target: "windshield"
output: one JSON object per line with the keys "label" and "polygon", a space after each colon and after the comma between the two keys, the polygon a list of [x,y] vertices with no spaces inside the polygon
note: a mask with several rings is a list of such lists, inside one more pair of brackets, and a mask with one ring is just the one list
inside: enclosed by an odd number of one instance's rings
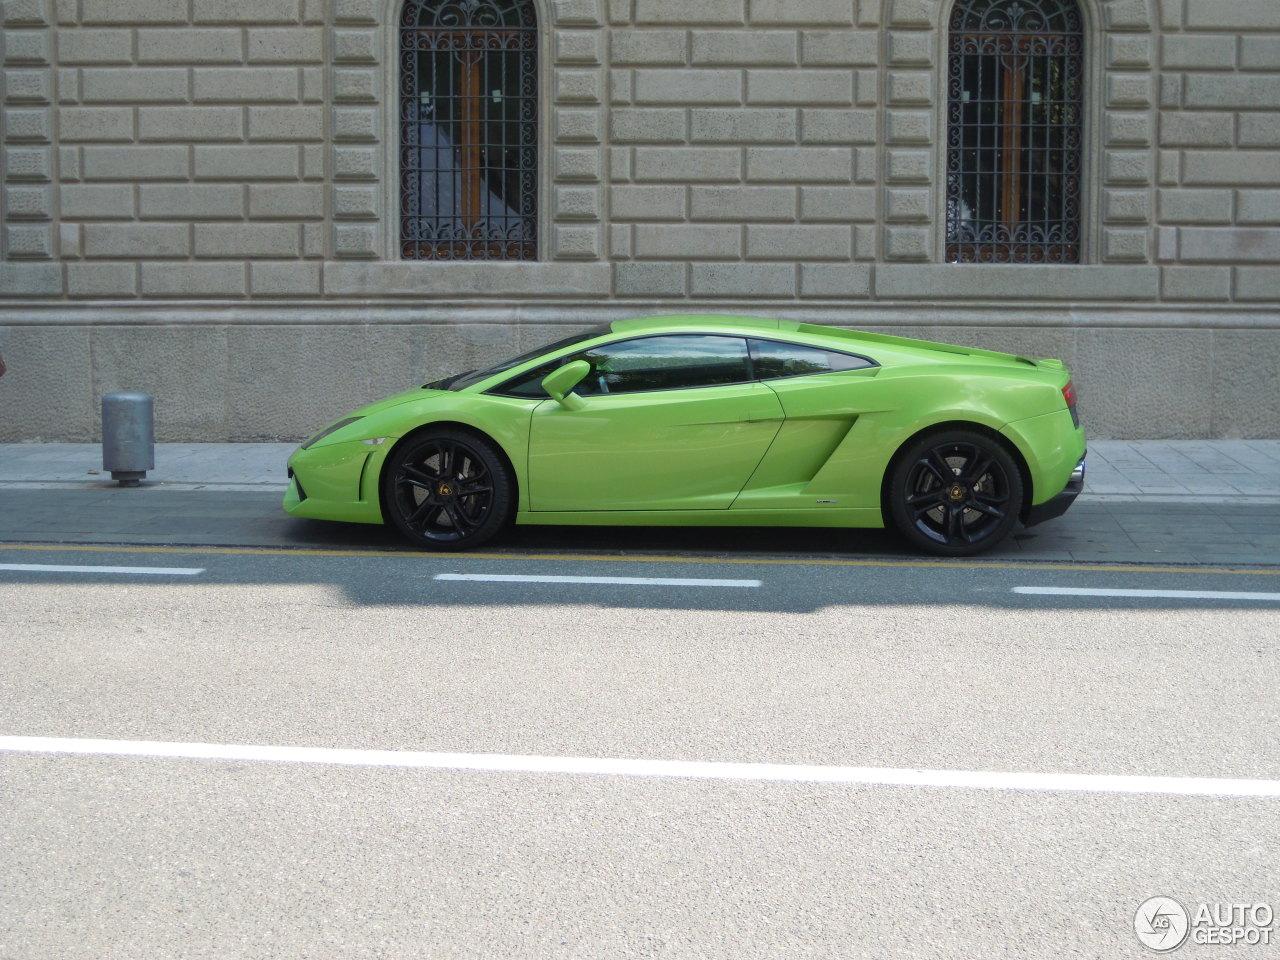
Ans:
{"label": "windshield", "polygon": [[430,388],[458,391],[491,377],[548,354],[609,333],[611,327],[607,324],[598,326],[526,352],[520,355],[488,368],[456,375],[425,385]]}

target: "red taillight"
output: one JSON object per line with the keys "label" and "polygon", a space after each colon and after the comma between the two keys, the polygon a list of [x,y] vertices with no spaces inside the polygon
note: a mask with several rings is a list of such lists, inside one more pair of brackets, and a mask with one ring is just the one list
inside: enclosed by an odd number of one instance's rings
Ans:
{"label": "red taillight", "polygon": [[1072,408],[1076,405],[1077,397],[1073,382],[1069,381],[1061,390],[1068,408]]}

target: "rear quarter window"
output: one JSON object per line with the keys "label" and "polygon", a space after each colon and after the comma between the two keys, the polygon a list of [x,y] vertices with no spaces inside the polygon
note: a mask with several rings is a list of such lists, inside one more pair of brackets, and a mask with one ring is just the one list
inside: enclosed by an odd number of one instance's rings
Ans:
{"label": "rear quarter window", "polygon": [[875,362],[865,357],[805,345],[752,339],[749,344],[755,378],[759,380],[777,379],[861,369],[876,366]]}

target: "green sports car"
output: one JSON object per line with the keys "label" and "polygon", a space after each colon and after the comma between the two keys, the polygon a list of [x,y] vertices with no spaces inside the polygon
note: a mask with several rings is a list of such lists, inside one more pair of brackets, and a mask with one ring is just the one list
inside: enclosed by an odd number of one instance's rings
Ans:
{"label": "green sports car", "polygon": [[1062,515],[1083,487],[1085,443],[1069,373],[1061,362],[793,322],[731,317],[683,316],[622,321],[594,328],[482,370],[455,375],[371,404],[322,429],[290,456],[285,510],[300,517],[393,525],[416,545],[454,551],[482,544],[511,524],[895,527],[916,547],[939,555],[971,555],[1000,543],[1019,521],[1028,525]]}

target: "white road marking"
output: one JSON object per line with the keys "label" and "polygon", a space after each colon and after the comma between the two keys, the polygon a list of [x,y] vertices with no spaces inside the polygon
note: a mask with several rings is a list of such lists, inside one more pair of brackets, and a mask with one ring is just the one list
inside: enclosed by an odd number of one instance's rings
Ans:
{"label": "white road marking", "polygon": [[527,583],[553,583],[664,586],[740,588],[759,588],[763,581],[751,579],[650,578],[640,577],[527,575],[473,574],[439,574],[433,578],[438,581],[510,582]]}
{"label": "white road marking", "polygon": [[829,783],[972,789],[1203,796],[1280,797],[1280,780],[1185,777],[928,770],[784,764],[642,760],[633,759],[452,753],[88,739],[0,736],[0,752],[125,756],[173,759],[206,759],[522,773]]}
{"label": "white road marking", "polygon": [[1183,599],[1263,601],[1280,602],[1280,593],[1268,592],[1212,591],[1086,588],[1020,586],[1012,588],[1014,593],[1037,595],[1103,597],[1128,598]]}
{"label": "white road marking", "polygon": [[129,574],[173,576],[194,576],[205,572],[205,568],[150,567],[132,566],[96,566],[74,565],[32,564],[0,564],[0,571],[48,573]]}

